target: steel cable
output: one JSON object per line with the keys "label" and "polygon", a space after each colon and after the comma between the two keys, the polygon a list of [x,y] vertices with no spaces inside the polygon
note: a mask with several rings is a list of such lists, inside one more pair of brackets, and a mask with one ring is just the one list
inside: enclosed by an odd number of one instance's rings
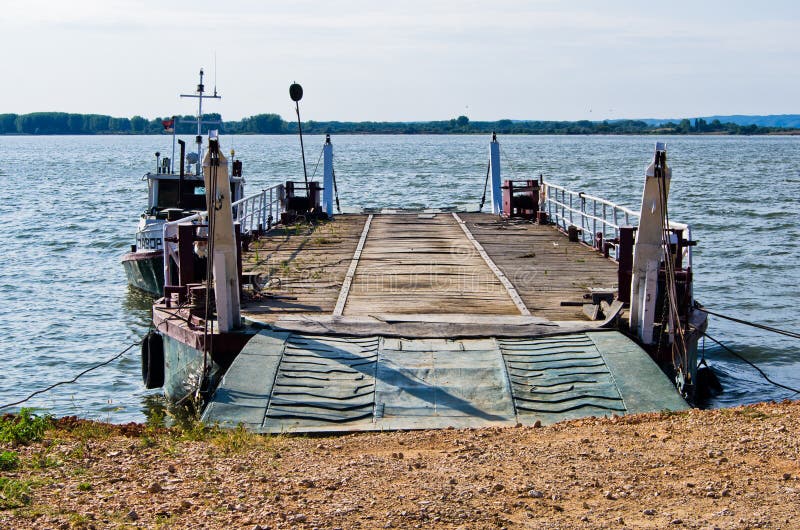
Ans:
{"label": "steel cable", "polygon": [[774,381],[762,370],[754,363],[724,344],[705,333],[704,335],[718,345],[728,352],[752,367],[767,381],[773,385],[795,393],[800,393],[800,390]]}
{"label": "steel cable", "polygon": [[118,359],[134,347],[142,344],[143,340],[133,343],[123,350],[107,360],[97,364],[81,372],[70,380],[61,381],[53,384],[43,389],[35,391],[22,400],[0,406],[0,410],[25,403],[34,397],[49,391],[61,385],[74,383],[82,376],[98,368],[105,366]]}
{"label": "steel cable", "polygon": [[762,324],[744,320],[711,311],[696,303],[695,309],[711,315],[745,325],[779,334],[793,338],[800,339],[800,333],[790,331],[772,327]]}

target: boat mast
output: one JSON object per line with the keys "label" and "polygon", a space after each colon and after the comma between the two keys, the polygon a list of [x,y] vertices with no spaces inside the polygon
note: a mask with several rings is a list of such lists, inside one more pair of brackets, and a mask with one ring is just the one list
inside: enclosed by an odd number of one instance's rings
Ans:
{"label": "boat mast", "polygon": [[218,124],[218,121],[202,121],[203,111],[203,99],[221,99],[221,96],[218,96],[215,85],[213,95],[204,95],[204,84],[203,82],[204,72],[201,67],[199,74],[199,82],[195,94],[180,94],[181,98],[198,98],[198,111],[196,119],[196,133],[197,155],[198,162],[197,167],[197,174],[200,174],[200,163],[203,159],[202,146],[202,124]]}

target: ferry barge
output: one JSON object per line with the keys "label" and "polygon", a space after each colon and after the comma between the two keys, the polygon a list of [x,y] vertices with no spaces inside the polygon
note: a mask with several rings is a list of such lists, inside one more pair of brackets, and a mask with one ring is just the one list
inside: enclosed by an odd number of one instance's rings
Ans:
{"label": "ferry barge", "polygon": [[[492,214],[477,211],[380,209],[333,215],[333,144],[325,139],[323,186],[288,181],[237,203],[223,191],[228,163],[213,140],[203,163],[209,202],[208,237],[190,219],[164,225],[166,286],[153,309],[154,330],[143,344],[143,375],[148,387],[162,387],[170,401],[199,400],[207,423],[245,427],[257,432],[355,431],[549,423],[572,418],[688,408],[695,387],[697,341],[706,327],[705,314],[693,308],[691,228],[668,220],[667,200],[671,175],[664,145],[658,144],[647,172],[640,212],[542,180],[502,181],[497,137],[490,142]],[[206,250],[211,289],[196,264],[199,245]]]}

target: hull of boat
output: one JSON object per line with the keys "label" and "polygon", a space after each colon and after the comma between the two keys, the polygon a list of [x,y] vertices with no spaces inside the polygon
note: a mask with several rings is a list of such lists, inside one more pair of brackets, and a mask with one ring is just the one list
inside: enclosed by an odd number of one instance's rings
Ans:
{"label": "hull of boat", "polygon": [[164,394],[169,403],[180,403],[196,395],[202,382],[202,375],[204,371],[204,354],[199,350],[163,333],[164,359]]}
{"label": "hull of boat", "polygon": [[[163,388],[166,399],[171,403],[178,404],[199,394],[204,397],[217,386],[221,378],[239,353],[258,330],[248,325],[232,333],[205,335],[202,329],[194,326],[190,330],[186,327],[183,319],[174,317],[173,311],[155,310],[154,315],[154,323],[163,339],[164,379]],[[204,354],[206,340],[208,338],[210,354]]]}
{"label": "hull of boat", "polygon": [[155,250],[144,252],[131,252],[122,257],[122,261],[126,274],[129,285],[155,295],[162,294],[164,282],[163,259],[163,250]]}

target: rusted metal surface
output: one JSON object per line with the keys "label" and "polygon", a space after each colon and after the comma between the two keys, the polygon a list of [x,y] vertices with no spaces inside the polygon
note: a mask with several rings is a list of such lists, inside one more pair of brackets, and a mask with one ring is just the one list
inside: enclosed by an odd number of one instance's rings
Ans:
{"label": "rusted metal surface", "polygon": [[619,240],[618,247],[619,251],[618,264],[618,283],[619,287],[618,294],[618,299],[625,303],[630,303],[633,260],[633,249],[635,234],[635,229],[632,227],[621,227],[619,231]]}
{"label": "rusted metal surface", "polygon": [[513,218],[536,219],[539,209],[539,193],[540,191],[539,182],[535,180],[516,181],[510,180],[505,180],[502,189],[502,215],[506,218]]}
{"label": "rusted metal surface", "polygon": [[[153,307],[153,324],[157,331],[201,352],[207,351],[202,319],[192,314],[188,308],[177,308],[169,309],[162,307]],[[244,346],[257,330],[245,329],[239,332],[227,333],[216,332],[208,334],[208,340],[214,346],[211,350],[213,356],[218,356],[221,363],[228,363]]]}

